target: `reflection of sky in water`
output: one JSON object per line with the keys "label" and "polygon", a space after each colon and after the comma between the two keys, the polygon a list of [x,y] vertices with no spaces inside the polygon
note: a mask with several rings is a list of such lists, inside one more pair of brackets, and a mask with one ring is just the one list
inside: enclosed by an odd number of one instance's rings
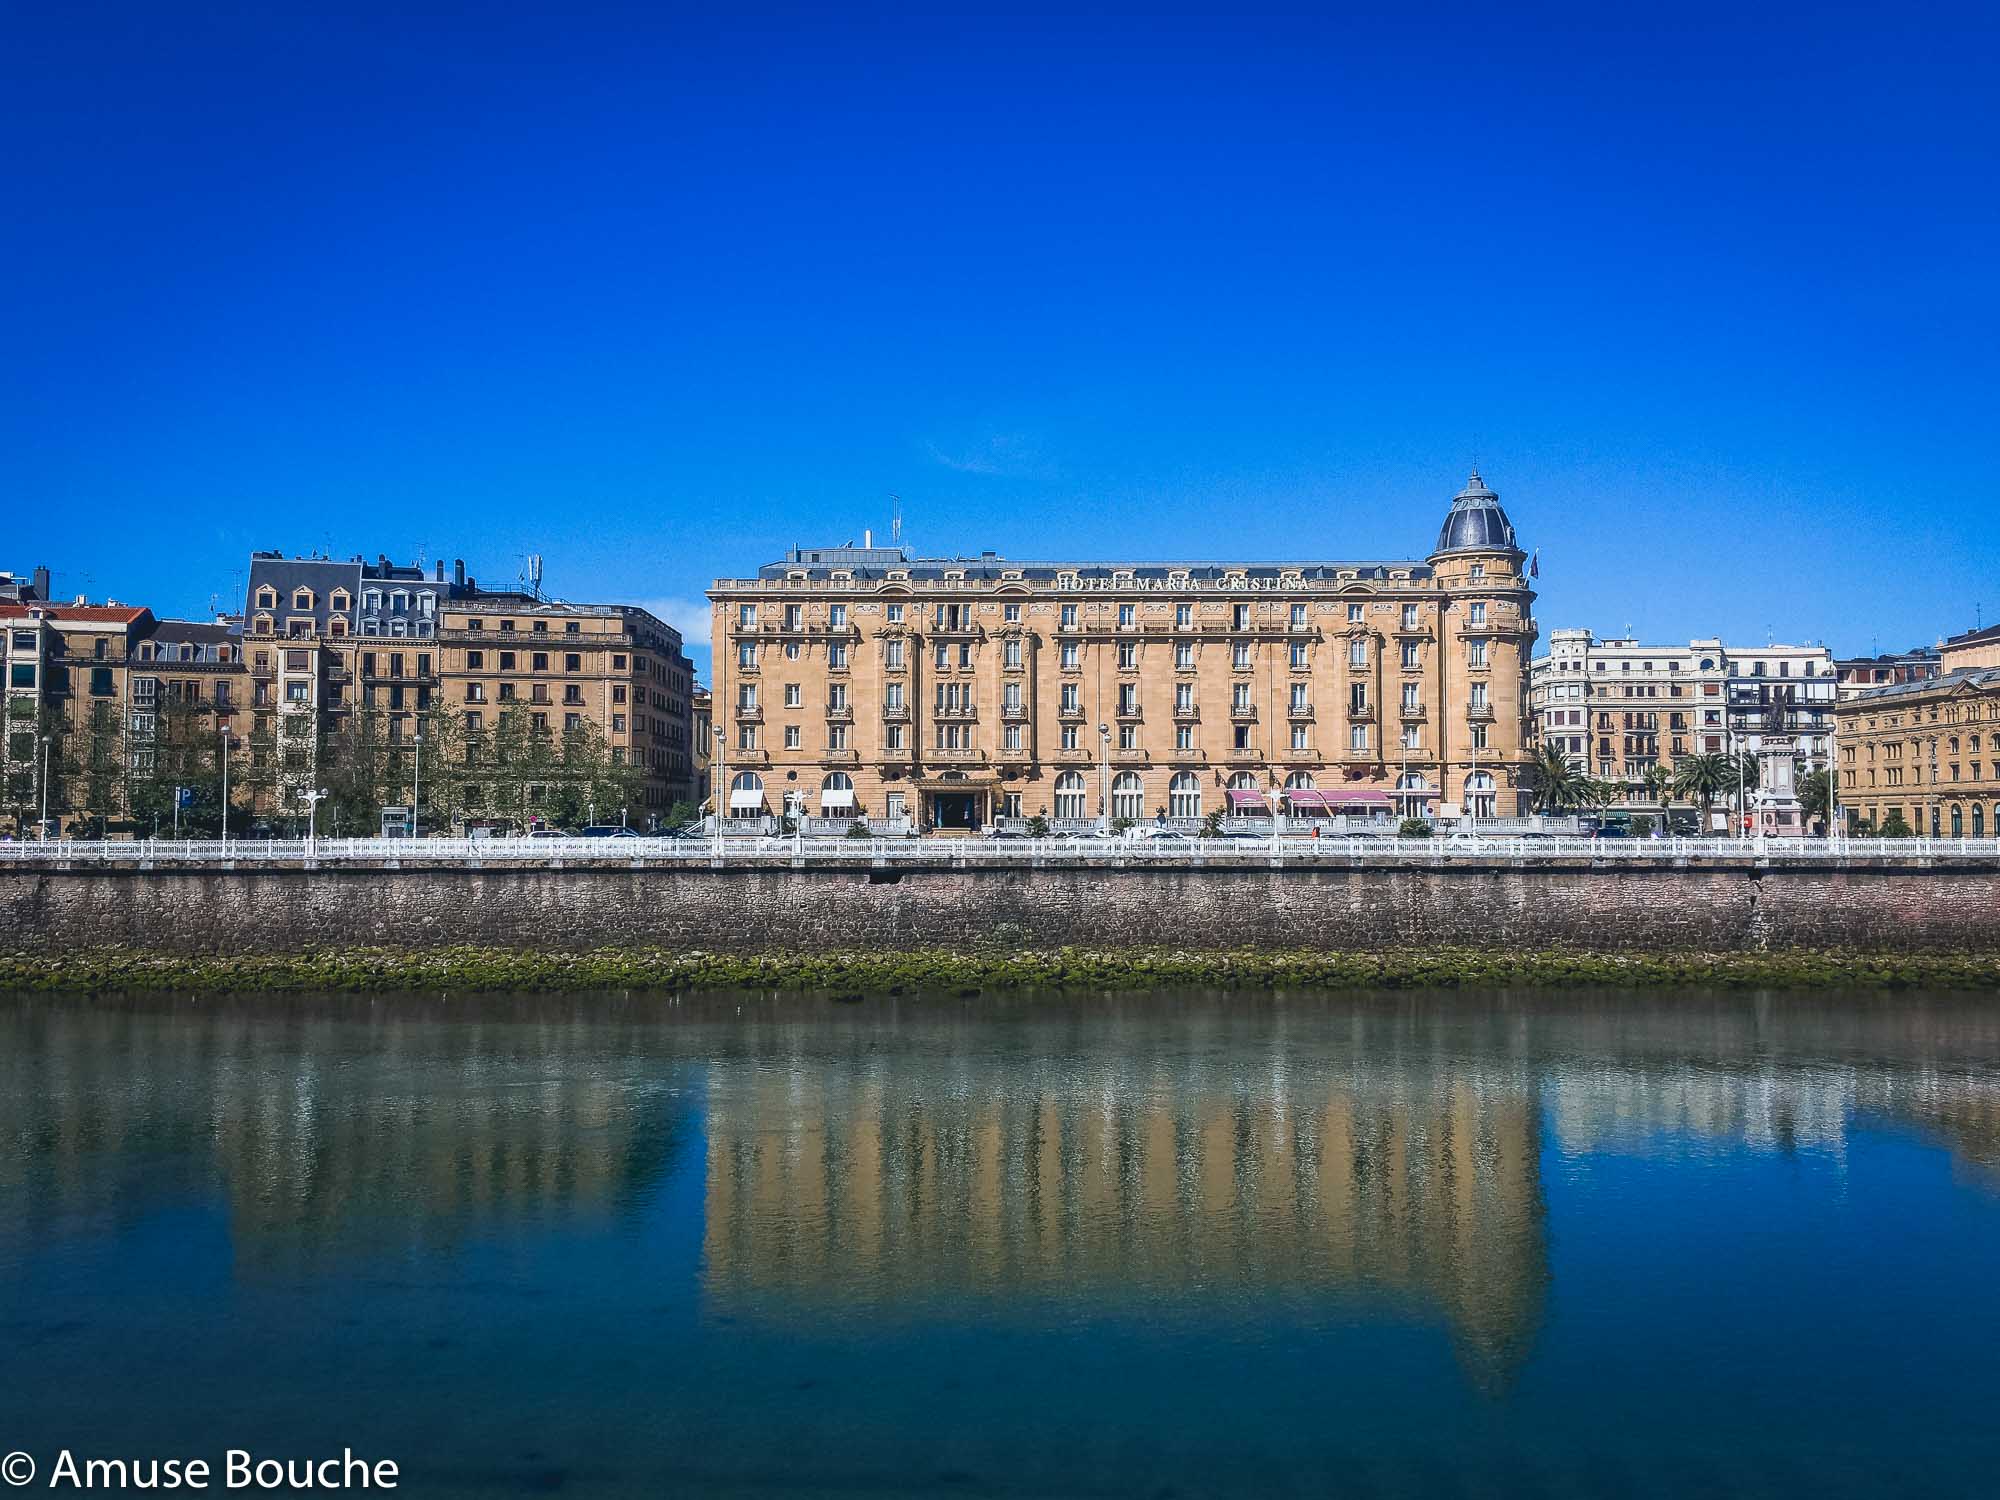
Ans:
{"label": "reflection of sky in water", "polygon": [[1854,1001],[1577,997],[873,1002],[851,1008],[787,1000],[268,1003],[119,1009],[26,1002],[0,1013],[0,1388],[11,1392],[3,1446],[215,1454],[230,1444],[294,1453],[349,1444],[403,1461],[411,1491],[1161,1493],[1632,1492],[1875,1493],[1892,1486],[1969,1492],[2000,1451],[1989,1434],[2000,1237],[2000,1029],[1983,1004],[1872,995]]}

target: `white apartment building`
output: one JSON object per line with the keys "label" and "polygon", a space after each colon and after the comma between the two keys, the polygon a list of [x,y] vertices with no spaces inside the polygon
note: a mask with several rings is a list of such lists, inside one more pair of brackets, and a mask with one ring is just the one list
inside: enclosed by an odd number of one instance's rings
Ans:
{"label": "white apartment building", "polygon": [[1597,638],[1588,629],[1559,629],[1550,633],[1548,653],[1533,660],[1530,670],[1531,717],[1541,742],[1564,751],[1579,770],[1602,780],[1621,780],[1635,788],[1649,766],[1698,754],[1757,752],[1767,733],[1793,736],[1801,769],[1827,766],[1831,759],[1837,679],[1832,653],[1827,647],[1791,645],[1731,646],[1718,639],[1696,639],[1684,645],[1651,645],[1629,637]]}

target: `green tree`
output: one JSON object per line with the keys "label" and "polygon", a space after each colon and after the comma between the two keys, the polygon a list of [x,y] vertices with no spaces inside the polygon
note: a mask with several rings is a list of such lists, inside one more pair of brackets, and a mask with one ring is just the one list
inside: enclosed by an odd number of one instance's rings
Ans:
{"label": "green tree", "polygon": [[1909,838],[1914,836],[1913,831],[1900,808],[1892,808],[1883,820],[1878,835],[1885,838]]}
{"label": "green tree", "polygon": [[1543,745],[1528,769],[1534,803],[1538,812],[1549,814],[1565,811],[1584,804],[1587,778],[1573,767],[1567,755],[1553,745]]}
{"label": "green tree", "polygon": [[1732,787],[1729,757],[1719,752],[1683,757],[1674,767],[1671,790],[1674,795],[1696,802],[1701,812],[1701,830],[1705,833],[1710,830],[1712,808],[1724,791]]}
{"label": "green tree", "polygon": [[1410,817],[1402,820],[1398,825],[1397,836],[1404,838],[1431,838],[1434,831],[1431,824],[1423,818]]}
{"label": "green tree", "polygon": [[1821,767],[1808,772],[1799,782],[1798,795],[1801,808],[1808,820],[1819,820],[1828,828],[1832,828],[1834,811],[1838,804],[1838,793],[1829,771]]}
{"label": "green tree", "polygon": [[1656,761],[1645,769],[1641,781],[1647,793],[1658,804],[1661,830],[1671,832],[1670,805],[1674,788],[1674,773],[1667,765]]}

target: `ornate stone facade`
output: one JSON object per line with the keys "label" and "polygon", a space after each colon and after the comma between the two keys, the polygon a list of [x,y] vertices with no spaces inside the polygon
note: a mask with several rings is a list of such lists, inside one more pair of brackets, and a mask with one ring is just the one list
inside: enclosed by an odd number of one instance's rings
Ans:
{"label": "ornate stone facade", "polygon": [[1212,812],[1517,814],[1526,811],[1526,673],[1537,631],[1523,555],[1496,495],[1475,476],[1452,504],[1435,549],[1423,562],[1019,562],[996,556],[913,558],[902,548],[799,548],[748,578],[720,579],[709,594],[714,612],[716,798],[736,819],[792,811],[812,816],[911,819],[926,830],[974,830],[1009,816],[1070,822],[1196,820]]}

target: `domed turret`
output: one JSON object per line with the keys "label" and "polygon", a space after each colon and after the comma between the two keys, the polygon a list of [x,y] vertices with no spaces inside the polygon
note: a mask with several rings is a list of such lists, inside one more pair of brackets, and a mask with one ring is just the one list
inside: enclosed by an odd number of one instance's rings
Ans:
{"label": "domed turret", "polygon": [[1517,551],[1514,530],[1501,507],[1497,493],[1488,488],[1475,469],[1465,488],[1456,496],[1443,524],[1434,555],[1461,551]]}

